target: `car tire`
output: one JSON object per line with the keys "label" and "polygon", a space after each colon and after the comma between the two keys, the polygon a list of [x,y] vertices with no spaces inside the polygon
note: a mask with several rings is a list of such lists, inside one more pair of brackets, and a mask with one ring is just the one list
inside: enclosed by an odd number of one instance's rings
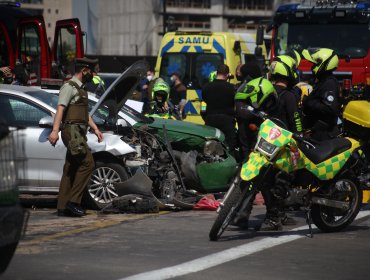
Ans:
{"label": "car tire", "polygon": [[102,209],[111,203],[114,198],[118,196],[114,188],[114,183],[118,183],[127,180],[129,176],[126,170],[123,166],[118,163],[107,162],[97,161],[95,167],[87,185],[86,190],[83,197],[83,205],[90,209],[98,210]]}
{"label": "car tire", "polygon": [[0,247],[0,274],[4,272],[8,266],[13,256],[17,246],[18,242],[13,243],[9,244]]}

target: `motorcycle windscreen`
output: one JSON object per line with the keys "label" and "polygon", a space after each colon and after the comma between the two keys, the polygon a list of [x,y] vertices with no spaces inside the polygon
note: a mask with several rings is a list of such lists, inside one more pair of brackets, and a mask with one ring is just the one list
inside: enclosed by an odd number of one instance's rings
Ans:
{"label": "motorcycle windscreen", "polygon": [[247,162],[243,164],[240,174],[241,178],[245,181],[249,181],[258,176],[262,167],[263,167],[269,163],[269,162],[266,157],[258,153],[254,152],[252,152],[249,157],[248,161]]}

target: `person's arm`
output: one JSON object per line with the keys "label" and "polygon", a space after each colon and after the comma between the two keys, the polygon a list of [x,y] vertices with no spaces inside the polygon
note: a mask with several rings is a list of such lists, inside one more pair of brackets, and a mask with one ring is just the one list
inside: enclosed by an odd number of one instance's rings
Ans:
{"label": "person's arm", "polygon": [[304,99],[303,108],[304,106],[304,112],[307,114],[336,114],[337,112],[336,108],[338,107],[338,103],[336,99],[333,95],[328,92],[326,97],[313,97],[309,96]]}
{"label": "person's arm", "polygon": [[186,90],[187,90],[185,86],[182,85],[180,88],[180,97],[181,99],[179,103],[179,113],[181,116],[183,112],[186,104]]}
{"label": "person's arm", "polygon": [[169,108],[168,102],[166,100],[163,104],[162,110],[163,108],[164,112],[168,112]]}
{"label": "person's arm", "polygon": [[57,142],[59,138],[58,134],[60,129],[60,126],[65,108],[65,106],[63,105],[58,105],[57,108],[56,114],[54,118],[53,128],[48,138],[49,141],[54,147]]}
{"label": "person's arm", "polygon": [[286,92],[284,97],[286,106],[287,121],[288,121],[289,128],[293,130],[293,132],[300,133],[302,133],[303,128],[299,112],[298,107],[297,101],[293,92]]}
{"label": "person's arm", "polygon": [[202,102],[203,100],[206,104],[208,100],[208,90],[209,92],[208,88],[208,84],[203,88],[202,93]]}
{"label": "person's arm", "polygon": [[331,114],[329,115],[339,114],[339,107],[340,109],[339,100],[339,92],[337,83],[333,80],[329,80],[324,84],[315,92],[314,92],[304,99],[304,109],[308,111],[312,114]]}
{"label": "person's arm", "polygon": [[98,142],[102,142],[104,137],[102,133],[98,128],[94,121],[93,120],[89,114],[89,118],[88,125],[90,126],[91,130],[93,130],[95,135],[97,136],[98,140]]}

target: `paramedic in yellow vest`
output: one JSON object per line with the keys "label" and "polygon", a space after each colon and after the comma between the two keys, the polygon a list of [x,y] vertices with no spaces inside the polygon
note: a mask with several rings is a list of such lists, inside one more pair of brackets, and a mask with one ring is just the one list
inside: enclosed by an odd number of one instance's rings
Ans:
{"label": "paramedic in yellow vest", "polygon": [[88,181],[94,168],[94,160],[91,152],[87,145],[87,140],[86,135],[88,128],[97,136],[99,142],[103,141],[103,135],[88,113],[88,98],[87,93],[83,88],[84,84],[92,80],[93,76],[92,73],[97,60],[85,58],[76,59],[75,66],[75,75],[61,87],[59,95],[57,110],[54,120],[53,129],[48,138],[50,143],[55,146],[59,138],[58,133],[60,129],[62,140],[67,149],[64,167],[59,189],[57,208],[57,215],[61,216],[80,217],[85,215],[85,211],[81,206],[81,200]]}

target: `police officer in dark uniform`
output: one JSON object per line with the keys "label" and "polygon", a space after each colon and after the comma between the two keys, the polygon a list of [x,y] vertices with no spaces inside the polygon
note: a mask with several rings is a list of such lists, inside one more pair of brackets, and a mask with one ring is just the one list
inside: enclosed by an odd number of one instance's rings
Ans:
{"label": "police officer in dark uniform", "polygon": [[239,156],[238,161],[246,161],[249,155],[255,144],[257,137],[257,131],[250,130],[250,125],[257,124],[259,120],[252,114],[246,109],[245,102],[242,95],[238,95],[239,89],[243,92],[245,84],[252,80],[262,76],[262,72],[260,68],[257,63],[253,62],[248,62],[240,66],[239,73],[236,74],[238,81],[242,82],[238,86],[236,90],[235,100],[236,116],[238,126],[237,137],[238,135]]}
{"label": "police officer in dark uniform", "polygon": [[67,149],[66,157],[58,195],[57,212],[58,216],[65,216],[80,217],[86,214],[80,205],[83,193],[94,168],[94,159],[88,147],[86,135],[88,126],[98,138],[99,143],[103,140],[103,135],[94,122],[88,112],[88,98],[87,93],[82,86],[93,79],[92,73],[94,68],[98,61],[93,59],[83,58],[75,60],[75,74],[69,81],[64,84],[60,90],[58,104],[52,131],[49,136],[49,142],[54,146],[59,138],[58,133],[60,129],[62,140]]}
{"label": "police officer in dark uniform", "polygon": [[301,134],[303,129],[300,115],[298,105],[299,100],[297,98],[293,88],[295,86],[297,78],[297,74],[295,61],[289,56],[285,55],[281,55],[276,57],[272,62],[270,66],[270,75],[277,93],[278,99],[278,108],[275,113],[275,116],[281,120],[289,131],[296,133]]}
{"label": "police officer in dark uniform", "polygon": [[338,66],[339,59],[333,50],[325,48],[320,48],[318,49],[307,49],[302,52],[304,58],[313,63],[312,72],[316,79],[312,93],[303,99],[304,127],[312,130],[312,137],[317,140],[323,140],[328,138],[337,136],[339,134],[337,124],[340,111],[340,95],[338,82],[332,73]]}
{"label": "police officer in dark uniform", "polygon": [[[270,66],[270,76],[277,94],[277,102],[275,106],[269,105],[269,115],[276,118],[281,121],[281,125],[286,129],[295,133],[302,134],[303,129],[298,106],[298,100],[293,88],[296,83],[297,76],[296,63],[290,56],[284,55],[275,57]],[[266,209],[266,215],[264,221],[257,230],[264,231],[275,231],[282,230],[284,225],[295,225],[296,221],[285,213],[283,202],[287,193],[284,184],[275,184],[261,190],[265,201]]]}

